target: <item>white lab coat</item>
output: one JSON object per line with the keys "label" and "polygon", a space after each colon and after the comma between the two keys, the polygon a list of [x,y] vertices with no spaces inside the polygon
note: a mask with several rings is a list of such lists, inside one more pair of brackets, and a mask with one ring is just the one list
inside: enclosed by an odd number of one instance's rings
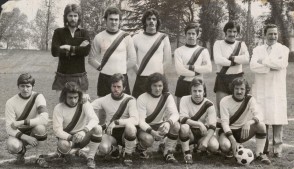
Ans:
{"label": "white lab coat", "polygon": [[[287,108],[286,85],[286,68],[288,64],[289,49],[285,46],[279,43],[275,43],[272,47],[270,54],[267,53],[267,49],[268,45],[264,45],[258,46],[253,49],[253,53],[252,58],[250,64],[250,68],[255,74],[255,79],[254,83],[252,87],[252,95],[256,98],[257,102],[264,114],[264,120],[265,124],[272,125],[283,125],[288,124],[287,115]],[[260,64],[256,61],[262,60],[262,64]]]}

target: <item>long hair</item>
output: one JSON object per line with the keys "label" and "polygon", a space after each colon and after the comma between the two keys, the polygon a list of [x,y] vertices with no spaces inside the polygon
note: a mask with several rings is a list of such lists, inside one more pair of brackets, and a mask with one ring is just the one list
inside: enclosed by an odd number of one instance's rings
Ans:
{"label": "long hair", "polygon": [[154,9],[150,9],[146,11],[145,11],[141,20],[141,23],[142,21],[144,31],[146,31],[146,27],[147,27],[146,23],[147,17],[154,15],[155,15],[156,19],[157,19],[156,30],[157,31],[159,30],[161,25],[161,21],[158,11]]}
{"label": "long hair", "polygon": [[226,35],[227,30],[230,29],[236,28],[237,30],[238,35],[240,32],[240,25],[233,21],[230,21],[226,23],[223,29],[223,30]]}
{"label": "long hair", "polygon": [[230,89],[232,94],[234,94],[234,90],[235,86],[239,86],[240,85],[245,84],[245,91],[246,89],[245,94],[246,97],[250,91],[250,87],[248,82],[247,81],[247,80],[242,77],[238,77],[234,79],[230,85]]}
{"label": "long hair", "polygon": [[64,26],[67,27],[67,21],[68,23],[67,18],[68,13],[73,12],[78,14],[78,25],[80,25],[81,21],[81,9],[79,5],[75,4],[69,4],[65,7],[64,12],[63,18],[64,24]]}
{"label": "long hair", "polygon": [[33,87],[35,84],[35,79],[28,73],[23,73],[25,74],[21,74],[18,79],[17,82],[17,86],[19,86],[21,84],[31,84]]}
{"label": "long hair", "polygon": [[79,97],[78,103],[82,103],[83,92],[82,91],[79,85],[75,82],[67,82],[62,90],[59,98],[59,102],[62,103],[66,103],[67,94],[70,93],[78,93]]}
{"label": "long hair", "polygon": [[163,89],[162,93],[166,93],[169,92],[167,80],[165,76],[159,73],[154,73],[150,75],[147,80],[146,88],[146,92],[150,94],[152,94],[151,84],[152,86],[152,84],[157,82],[162,81],[163,85]]}
{"label": "long hair", "polygon": [[207,93],[206,86],[202,79],[195,77],[191,82],[190,86],[190,90],[192,90],[192,87],[196,87],[202,85],[203,86],[204,94],[204,95],[202,96],[207,97]]}

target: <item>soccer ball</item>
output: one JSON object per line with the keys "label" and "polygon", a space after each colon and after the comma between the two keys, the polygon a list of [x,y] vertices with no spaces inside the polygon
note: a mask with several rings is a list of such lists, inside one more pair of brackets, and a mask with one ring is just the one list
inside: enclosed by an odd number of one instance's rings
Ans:
{"label": "soccer ball", "polygon": [[238,163],[242,165],[248,165],[253,161],[254,157],[254,156],[253,152],[249,149],[242,147],[238,148],[238,149],[235,155],[235,158]]}

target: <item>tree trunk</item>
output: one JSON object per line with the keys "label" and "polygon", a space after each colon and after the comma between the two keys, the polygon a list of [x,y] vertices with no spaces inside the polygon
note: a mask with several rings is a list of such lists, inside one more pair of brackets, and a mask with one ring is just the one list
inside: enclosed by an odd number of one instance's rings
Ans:
{"label": "tree trunk", "polygon": [[48,7],[47,5],[48,9],[47,14],[46,29],[46,40],[45,41],[46,45],[45,49],[47,52],[48,48],[49,36],[48,38],[49,34],[49,28],[50,14],[51,4],[51,0],[47,0],[50,1],[48,3]]}

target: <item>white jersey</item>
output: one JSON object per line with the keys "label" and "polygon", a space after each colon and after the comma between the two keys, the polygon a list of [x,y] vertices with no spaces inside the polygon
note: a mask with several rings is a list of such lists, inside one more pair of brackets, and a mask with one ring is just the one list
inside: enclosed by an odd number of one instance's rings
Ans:
{"label": "white jersey", "polygon": [[[164,74],[165,71],[167,67],[171,62],[171,49],[170,42],[168,36],[166,36],[161,43],[158,48],[152,56],[141,75],[142,76],[148,76],[153,73],[157,72],[163,74]],[[148,35],[142,32],[140,33],[133,36],[133,37],[135,48],[137,55],[137,68],[139,68],[144,57],[148,51],[154,43],[159,36],[163,34],[163,33],[158,32],[154,35]]]}

